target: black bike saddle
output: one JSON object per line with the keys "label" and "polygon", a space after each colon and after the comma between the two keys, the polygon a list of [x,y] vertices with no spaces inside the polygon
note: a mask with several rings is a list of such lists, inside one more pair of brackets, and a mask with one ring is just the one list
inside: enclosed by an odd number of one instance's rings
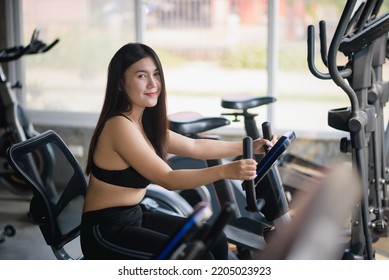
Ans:
{"label": "black bike saddle", "polygon": [[170,123],[170,129],[175,132],[180,134],[187,135],[195,135],[201,133],[224,126],[230,124],[229,120],[223,117],[205,117],[198,113],[194,112],[180,112],[178,113],[172,114],[168,116]]}
{"label": "black bike saddle", "polygon": [[245,95],[241,95],[237,94],[239,95],[232,95],[226,96],[222,98],[221,105],[223,108],[230,109],[237,109],[244,110],[257,107],[275,102],[276,98],[269,96],[256,97]]}

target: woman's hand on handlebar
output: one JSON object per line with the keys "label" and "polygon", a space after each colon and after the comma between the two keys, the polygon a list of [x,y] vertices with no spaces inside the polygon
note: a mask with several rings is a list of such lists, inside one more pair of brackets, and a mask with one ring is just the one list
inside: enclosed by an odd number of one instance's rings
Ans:
{"label": "woman's hand on handlebar", "polygon": [[253,153],[255,154],[266,153],[277,141],[278,140],[276,136],[274,134],[273,137],[271,141],[263,138],[259,138],[253,141]]}
{"label": "woman's hand on handlebar", "polygon": [[232,179],[243,180],[251,180],[255,179],[256,175],[256,171],[257,163],[254,159],[241,159],[225,165],[227,167],[226,174],[226,178]]}

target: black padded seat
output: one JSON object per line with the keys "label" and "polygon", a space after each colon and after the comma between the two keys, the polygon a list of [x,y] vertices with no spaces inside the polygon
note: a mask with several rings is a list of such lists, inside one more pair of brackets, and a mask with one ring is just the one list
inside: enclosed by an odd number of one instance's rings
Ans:
{"label": "black padded seat", "polygon": [[176,113],[168,116],[170,123],[170,129],[177,133],[185,135],[193,135],[205,132],[214,129],[225,126],[230,124],[229,120],[223,117],[205,117],[198,113],[194,112],[179,112],[181,113]]}
{"label": "black padded seat", "polygon": [[276,98],[270,96],[256,97],[249,96],[245,95],[231,95],[222,98],[221,105],[223,108],[230,109],[236,109],[245,110],[249,109],[272,103],[276,101]]}

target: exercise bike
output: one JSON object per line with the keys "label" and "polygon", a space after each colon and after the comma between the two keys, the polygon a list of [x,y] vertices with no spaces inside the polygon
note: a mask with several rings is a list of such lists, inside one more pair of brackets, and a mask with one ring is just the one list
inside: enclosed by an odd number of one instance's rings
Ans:
{"label": "exercise bike", "polygon": [[[0,155],[0,186],[5,188],[15,195],[11,196],[5,196],[0,199],[11,200],[30,200],[32,195],[31,188],[27,186],[23,179],[19,176],[10,168],[6,159],[6,150],[11,144],[25,140],[33,136],[38,134],[29,120],[25,111],[18,101],[13,88],[21,88],[20,82],[13,85],[9,82],[4,72],[1,64],[0,65]],[[44,53],[48,51],[57,44],[59,40],[54,41],[48,45],[39,39],[39,31],[34,29],[30,42],[27,46],[16,46],[0,50],[0,63],[8,63],[19,59],[25,55],[30,55]],[[2,242],[6,236],[14,236],[16,232],[15,228],[11,225],[6,225],[0,232]],[[37,163],[40,165],[39,160]]]}
{"label": "exercise bike", "polygon": [[[217,213],[222,205],[227,202],[234,203],[236,206],[234,217],[225,228],[225,232],[232,243],[237,245],[239,258],[252,258],[251,254],[255,251],[261,250],[266,247],[266,235],[274,229],[290,222],[290,218],[288,204],[286,197],[281,185],[262,185],[265,177],[270,174],[275,165],[275,161],[273,163],[258,183],[258,195],[250,195],[260,198],[257,203],[250,203],[247,208],[247,197],[245,192],[242,187],[242,182],[238,180],[220,180],[208,185],[207,188],[209,194],[208,198],[212,206],[213,211]],[[229,120],[223,117],[202,117],[201,115],[191,112],[182,112],[168,116],[172,130],[187,136],[195,138],[209,138],[217,141],[219,137],[205,133],[210,130],[218,128],[229,124]],[[207,160],[207,161],[172,155],[168,160],[169,164],[173,169],[188,168],[202,168],[222,164],[222,160]],[[201,200],[202,195],[196,195],[197,189],[180,194],[189,199],[196,197]],[[265,134],[271,137],[269,122],[265,129]],[[195,201],[191,203],[196,203],[199,201]]]}
{"label": "exercise bike", "polygon": [[[13,85],[8,80],[0,64],[0,106],[1,110],[0,117],[0,185],[6,188],[17,195],[18,199],[23,198],[27,200],[31,197],[31,190],[13,171],[8,165],[6,159],[5,151],[11,144],[25,140],[33,136],[38,134],[28,117],[23,107],[18,101],[14,89],[23,87],[19,82]],[[34,30],[29,44],[25,46],[16,46],[0,50],[0,63],[8,63],[19,59],[25,55],[32,55],[44,53],[52,49],[59,41],[58,38],[48,45],[39,39],[39,30]]]}

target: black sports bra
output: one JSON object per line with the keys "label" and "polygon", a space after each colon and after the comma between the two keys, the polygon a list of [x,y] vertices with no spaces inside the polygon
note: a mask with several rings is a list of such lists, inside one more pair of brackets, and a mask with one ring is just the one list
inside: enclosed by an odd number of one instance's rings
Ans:
{"label": "black sports bra", "polygon": [[[99,167],[92,161],[92,165],[91,172],[96,178],[104,182],[115,185],[124,187],[137,188],[146,188],[150,183],[150,181],[144,177],[133,168],[129,167],[123,170],[109,170],[103,169]],[[123,114],[119,115],[124,117],[132,122],[133,121]]]}
{"label": "black sports bra", "polygon": [[139,188],[146,188],[150,183],[150,181],[144,177],[131,167],[123,170],[109,170],[103,169],[99,167],[93,162],[92,164],[91,173],[98,179],[104,182],[115,185],[124,187]]}

